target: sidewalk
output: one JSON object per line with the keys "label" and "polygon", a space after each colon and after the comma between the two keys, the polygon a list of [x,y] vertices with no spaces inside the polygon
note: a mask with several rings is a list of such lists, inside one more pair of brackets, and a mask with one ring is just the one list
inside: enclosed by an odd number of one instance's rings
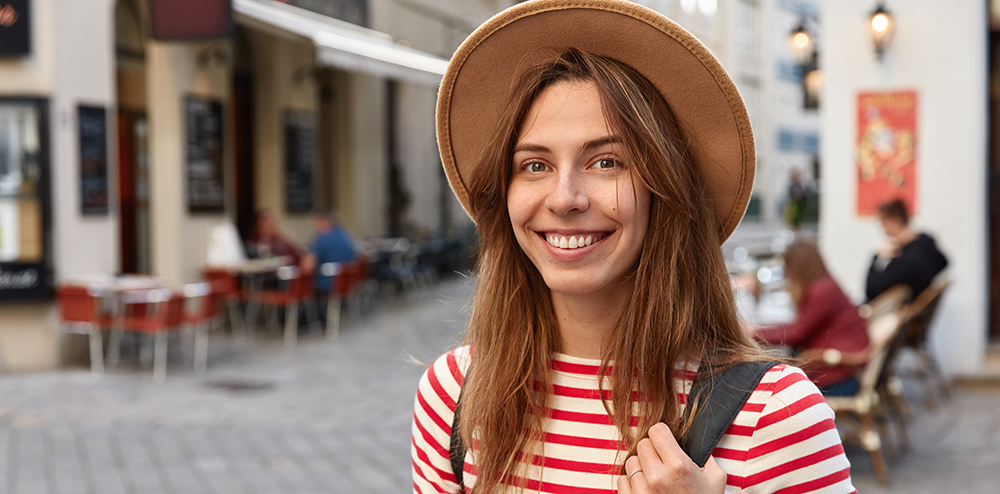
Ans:
{"label": "sidewalk", "polygon": [[[423,368],[411,359],[428,362],[459,341],[465,328],[468,281],[454,278],[400,301],[384,304],[366,318],[346,321],[339,341],[329,342],[318,336],[301,338],[297,350],[285,351],[278,334],[242,340],[213,339],[208,374],[198,377],[179,361],[171,362],[166,384],[154,383],[149,369],[126,369],[94,379],[85,368],[29,375],[0,375],[0,494],[59,494],[402,493],[410,491],[409,441],[413,394]],[[876,485],[867,452],[848,448],[858,491],[880,493],[995,492],[1000,476],[1000,391],[959,391],[937,411],[926,411],[915,397],[910,451],[889,465],[893,483],[888,489]]]}

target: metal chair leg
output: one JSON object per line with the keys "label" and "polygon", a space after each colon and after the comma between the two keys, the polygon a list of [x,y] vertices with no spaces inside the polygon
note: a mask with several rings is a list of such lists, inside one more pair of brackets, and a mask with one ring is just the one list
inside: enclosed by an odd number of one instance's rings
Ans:
{"label": "metal chair leg", "polygon": [[337,296],[332,296],[328,298],[328,302],[326,326],[326,339],[331,340],[339,338],[341,310],[341,298]]}
{"label": "metal chair leg", "polygon": [[91,368],[94,375],[100,375],[104,373],[104,367],[102,343],[102,335],[100,331],[94,331],[89,334]]}
{"label": "metal chair leg", "polygon": [[285,320],[285,333],[284,338],[286,347],[290,348],[294,348],[297,342],[298,322],[298,303],[297,301],[290,304],[286,307]]}
{"label": "metal chair leg", "polygon": [[194,369],[196,373],[200,375],[205,373],[207,369],[208,345],[208,329],[206,325],[202,324],[195,327],[194,364]]}
{"label": "metal chair leg", "polygon": [[162,382],[166,380],[167,362],[167,335],[166,331],[158,331],[154,337],[154,380],[158,382]]}

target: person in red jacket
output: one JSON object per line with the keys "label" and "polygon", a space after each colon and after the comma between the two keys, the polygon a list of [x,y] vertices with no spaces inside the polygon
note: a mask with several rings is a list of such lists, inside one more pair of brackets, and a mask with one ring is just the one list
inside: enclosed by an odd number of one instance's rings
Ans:
{"label": "person in red jacket", "polygon": [[755,331],[757,339],[765,343],[787,345],[800,354],[812,356],[812,360],[804,369],[808,377],[827,395],[852,395],[858,391],[859,383],[855,376],[855,368],[841,363],[842,355],[863,356],[869,345],[866,323],[860,316],[857,307],[850,301],[827,271],[818,248],[813,242],[798,241],[789,246],[784,255],[786,284],[797,309],[796,320],[789,324],[759,328]]}

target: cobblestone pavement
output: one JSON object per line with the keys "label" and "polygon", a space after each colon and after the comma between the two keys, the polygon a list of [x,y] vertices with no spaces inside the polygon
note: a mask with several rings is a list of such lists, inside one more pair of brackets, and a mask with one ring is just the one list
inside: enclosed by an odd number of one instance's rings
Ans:
{"label": "cobblestone pavement", "polygon": [[[413,360],[428,362],[459,341],[465,326],[469,281],[455,278],[395,302],[384,303],[367,316],[346,321],[339,341],[329,342],[316,335],[303,337],[295,351],[284,351],[278,334],[242,339],[212,339],[209,373],[196,377],[179,358],[171,362],[166,384],[153,383],[150,368],[123,369],[95,379],[83,368],[37,374],[0,376],[0,494],[76,494],[385,493],[410,491],[409,435],[414,387],[424,368]],[[1000,393],[961,391],[934,412],[914,405],[915,418],[910,430],[912,449],[889,464],[893,483],[887,489],[876,484],[866,452],[848,448],[858,491],[880,493],[995,492],[1000,475]]]}

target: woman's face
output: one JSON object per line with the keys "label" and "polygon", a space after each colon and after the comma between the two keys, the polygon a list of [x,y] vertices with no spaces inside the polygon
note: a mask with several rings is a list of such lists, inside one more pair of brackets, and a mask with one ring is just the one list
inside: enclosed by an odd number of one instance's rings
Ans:
{"label": "woman's face", "polygon": [[507,205],[514,232],[520,246],[539,271],[552,292],[567,294],[595,294],[623,288],[623,281],[633,268],[640,254],[649,219],[650,192],[633,174],[629,163],[625,162],[620,138],[607,126],[596,87],[592,82],[567,81],[554,84],[541,92],[530,108],[520,129],[514,152]]}

